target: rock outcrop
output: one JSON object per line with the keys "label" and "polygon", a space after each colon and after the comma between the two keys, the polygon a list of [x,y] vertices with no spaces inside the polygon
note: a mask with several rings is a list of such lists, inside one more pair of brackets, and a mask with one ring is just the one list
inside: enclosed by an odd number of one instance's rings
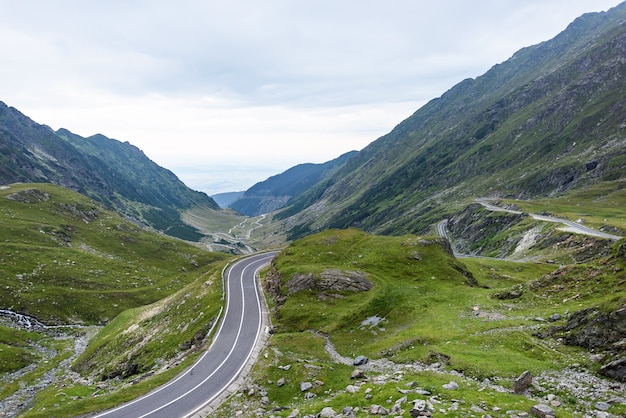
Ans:
{"label": "rock outcrop", "polygon": [[374,286],[366,277],[365,273],[357,271],[329,269],[322,272],[317,276],[311,273],[294,275],[286,284],[288,294],[292,294],[304,290],[313,290],[325,292],[327,291],[342,292],[357,292],[368,291]]}

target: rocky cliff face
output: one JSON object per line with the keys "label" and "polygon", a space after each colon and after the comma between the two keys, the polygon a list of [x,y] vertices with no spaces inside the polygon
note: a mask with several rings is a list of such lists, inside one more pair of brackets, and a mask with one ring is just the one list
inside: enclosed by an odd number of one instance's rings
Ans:
{"label": "rocky cliff face", "polygon": [[581,310],[573,313],[569,316],[565,325],[553,327],[545,333],[539,336],[544,338],[548,336],[562,339],[565,344],[582,347],[597,354],[602,360],[603,364],[599,372],[604,375],[626,383],[626,306],[607,312],[595,307]]}

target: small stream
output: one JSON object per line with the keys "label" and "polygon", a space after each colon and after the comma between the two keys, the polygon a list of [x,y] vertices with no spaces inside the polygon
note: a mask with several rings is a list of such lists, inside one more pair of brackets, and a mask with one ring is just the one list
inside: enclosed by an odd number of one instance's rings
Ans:
{"label": "small stream", "polygon": [[[0,400],[0,417],[16,417],[26,408],[33,399],[37,392],[46,388],[63,377],[74,373],[70,371],[71,362],[86,348],[90,337],[94,335],[97,330],[93,327],[88,327],[80,325],[70,325],[48,326],[32,316],[5,309],[0,309],[0,324],[25,331],[32,332],[40,332],[58,340],[73,340],[72,354],[69,358],[62,361],[58,366],[46,372],[32,384],[28,386],[21,384],[19,389],[11,395]],[[60,353],[40,343],[33,343],[30,347],[40,355],[40,360],[14,372],[0,375],[0,383],[19,381],[42,364],[53,360]],[[69,328],[84,328],[88,331],[77,335],[62,330]]]}

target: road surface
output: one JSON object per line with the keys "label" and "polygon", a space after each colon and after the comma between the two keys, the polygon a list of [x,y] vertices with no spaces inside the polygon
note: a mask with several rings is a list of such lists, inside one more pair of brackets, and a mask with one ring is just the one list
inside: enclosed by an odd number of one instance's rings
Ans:
{"label": "road surface", "polygon": [[226,310],[212,344],[207,351],[195,364],[173,380],[142,397],[111,410],[95,415],[104,418],[139,417],[162,418],[191,417],[206,416],[204,411],[213,406],[217,400],[239,376],[243,370],[250,362],[257,342],[263,332],[262,300],[256,282],[256,276],[259,270],[270,262],[277,252],[269,252],[251,256],[238,261],[228,268],[225,274]]}
{"label": "road surface", "polygon": [[[575,222],[560,218],[529,213],[529,215],[535,219],[548,222],[559,223],[566,225],[566,227],[560,229],[575,233],[599,237],[612,240],[618,240],[624,237],[603,232],[587,227]],[[503,208],[489,203],[487,199],[477,199],[476,201],[482,205],[487,209],[493,211],[501,211],[516,214],[520,214],[523,212]]]}

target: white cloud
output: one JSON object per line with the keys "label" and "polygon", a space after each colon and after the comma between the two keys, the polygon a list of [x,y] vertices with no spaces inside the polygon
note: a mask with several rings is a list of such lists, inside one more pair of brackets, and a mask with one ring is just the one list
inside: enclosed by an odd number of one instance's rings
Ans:
{"label": "white cloud", "polygon": [[[504,61],[519,49],[553,37],[581,13],[608,9],[617,4],[617,0],[485,0],[442,0],[435,2],[408,0],[231,1],[95,0],[20,1],[0,0],[0,54],[1,100],[21,110],[36,121],[57,128],[64,127],[83,136],[99,133],[136,145],[158,163],[174,171],[189,184],[225,184],[239,177],[239,190],[298,163],[327,161],[350,149],[359,149],[394,127],[425,102],[440,95],[463,78],[479,76],[495,64]],[[198,171],[206,172],[204,181]]]}

